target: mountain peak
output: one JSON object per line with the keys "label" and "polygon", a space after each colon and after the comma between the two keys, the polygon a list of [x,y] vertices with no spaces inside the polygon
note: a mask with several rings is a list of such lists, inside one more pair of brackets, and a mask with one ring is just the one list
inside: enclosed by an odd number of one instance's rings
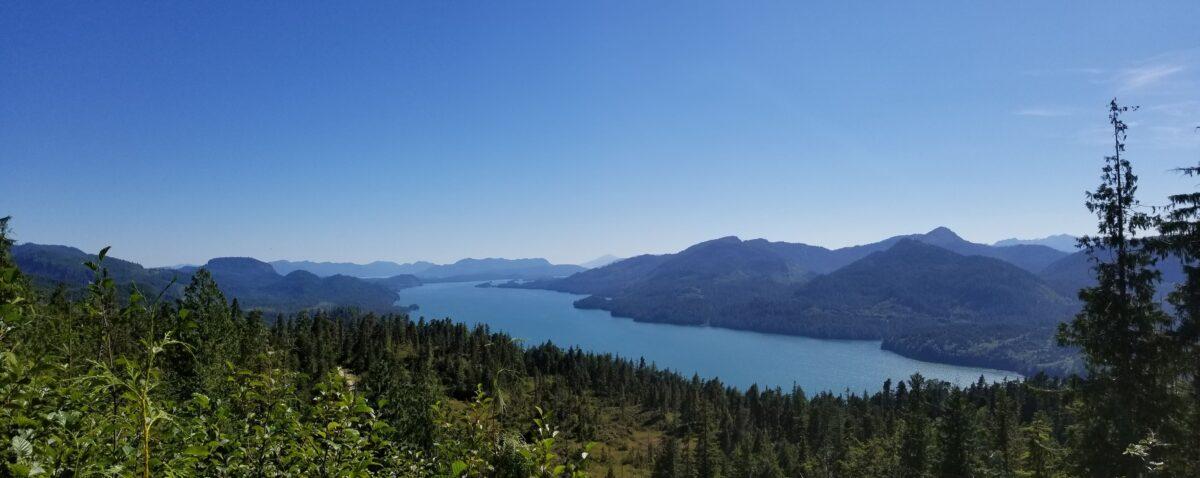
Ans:
{"label": "mountain peak", "polygon": [[925,234],[926,237],[939,240],[961,240],[963,239],[950,229],[944,226],[940,226]]}

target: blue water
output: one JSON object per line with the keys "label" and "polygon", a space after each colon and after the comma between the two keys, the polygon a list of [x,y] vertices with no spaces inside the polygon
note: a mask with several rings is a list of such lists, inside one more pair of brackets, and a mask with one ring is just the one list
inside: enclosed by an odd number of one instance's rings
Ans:
{"label": "blue water", "polygon": [[487,324],[493,331],[506,333],[531,346],[549,341],[561,346],[576,346],[589,351],[609,353],[632,359],[644,357],[647,361],[689,376],[696,373],[705,378],[717,377],[727,384],[745,388],[752,384],[789,389],[795,384],[807,391],[861,392],[878,390],[886,379],[903,380],[915,373],[960,384],[974,382],[981,376],[990,381],[1020,378],[1014,372],[922,362],[882,350],[878,341],[828,340],[740,331],[717,328],[645,323],[614,317],[604,311],[574,309],[573,302],[582,296],[549,291],[474,287],[478,282],[430,284],[400,291],[399,304],[419,304],[420,310],[413,315],[429,318],[449,318],[468,324]]}

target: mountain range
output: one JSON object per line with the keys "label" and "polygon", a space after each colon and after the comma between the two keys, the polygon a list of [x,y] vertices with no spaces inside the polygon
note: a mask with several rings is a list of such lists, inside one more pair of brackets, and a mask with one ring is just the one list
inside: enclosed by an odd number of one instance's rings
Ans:
{"label": "mountain range", "polygon": [[[1044,370],[1059,374],[1074,370],[1073,352],[1056,346],[1053,341],[1055,326],[1078,311],[1077,290],[1090,285],[1091,265],[1083,252],[1071,254],[1040,244],[992,246],[967,241],[943,226],[924,234],[902,235],[865,245],[834,249],[810,245],[726,237],[697,244],[675,254],[637,256],[560,279],[505,284],[501,287],[539,288],[585,295],[575,306],[605,310],[640,321],[711,326],[828,338],[883,340],[883,347],[911,356],[945,362],[994,367],[1028,373]],[[1166,262],[1164,266],[1164,290],[1170,287],[1179,263]]]}
{"label": "mountain range", "polygon": [[401,264],[385,261],[377,261],[367,264],[279,260],[269,263],[282,275],[298,270],[304,270],[323,277],[339,274],[361,278],[385,278],[400,275],[408,275],[415,276],[425,282],[441,282],[510,279],[520,279],[525,280],[563,277],[585,270],[582,266],[563,264],[552,264],[543,258],[519,259],[487,258],[482,259],[466,258],[453,263],[441,265],[423,261]]}
{"label": "mountain range", "polygon": [[[532,280],[567,276],[586,269],[575,265],[555,265],[543,259],[464,259],[451,264],[441,265],[425,262],[403,264],[381,261],[364,264],[302,261],[276,261],[269,263],[246,257],[215,258],[200,266],[186,265],[158,268],[148,268],[109,255],[103,263],[113,278],[124,286],[136,286],[143,291],[164,291],[168,297],[179,297],[194,273],[202,267],[210,272],[220,288],[230,299],[237,298],[243,307],[278,312],[288,312],[307,309],[351,306],[370,310],[391,311],[399,290],[431,282],[513,279]],[[92,273],[83,263],[96,260],[96,256],[68,246],[25,243],[13,247],[13,254],[19,266],[38,283],[49,288],[61,284],[78,290],[92,280]]]}
{"label": "mountain range", "polygon": [[[277,261],[270,264],[250,258],[216,258],[201,266],[210,271],[227,297],[238,298],[243,307],[277,311],[350,306],[374,310],[393,310],[398,290],[431,282],[515,279],[499,287],[546,289],[583,295],[575,307],[600,309],[639,321],[710,326],[827,338],[880,340],[883,348],[926,360],[1000,368],[1024,373],[1073,371],[1077,362],[1072,351],[1054,345],[1054,328],[1079,309],[1077,291],[1092,284],[1092,263],[1084,252],[1068,253],[1043,244],[986,245],[967,241],[943,226],[926,233],[896,236],[869,244],[835,249],[803,244],[728,237],[702,242],[673,254],[635,256],[592,268],[552,264],[544,259],[464,259],[451,264],[377,262],[364,264]],[[95,256],[67,246],[20,244],[12,250],[19,266],[39,284],[80,288],[93,277],[82,264]],[[109,256],[104,263],[117,282],[178,297],[198,267],[148,268]],[[1164,292],[1182,280],[1182,268],[1177,258],[1161,262]]]}
{"label": "mountain range", "polygon": [[276,260],[269,263],[279,274],[286,274],[298,270],[303,270],[321,277],[336,275],[343,275],[362,278],[384,278],[399,275],[415,275],[437,265],[432,263],[422,261],[400,264],[388,261],[376,261],[366,264],[359,264],[344,262],[325,262]]}
{"label": "mountain range", "polygon": [[[354,307],[367,310],[392,311],[397,297],[393,283],[407,280],[403,275],[377,282],[341,275],[322,277],[299,269],[282,276],[269,264],[252,258],[228,257],[212,259],[204,265],[228,299],[237,299],[243,308],[277,312],[290,312],[309,309],[341,307]],[[92,272],[83,263],[97,260],[97,256],[68,246],[23,243],[12,248],[14,259],[23,272],[39,284],[49,287],[61,284],[72,290],[79,290],[94,278]],[[169,298],[179,298],[197,268],[145,268],[135,263],[108,256],[102,262],[112,278],[123,287],[135,286],[149,296],[161,291]]]}
{"label": "mountain range", "polygon": [[897,236],[870,244],[833,249],[799,243],[773,242],[762,239],[744,241],[732,236],[701,243],[674,254],[636,256],[607,266],[588,270],[560,280],[536,281],[531,285],[580,294],[612,295],[617,289],[641,289],[647,280],[653,281],[663,274],[668,274],[662,279],[675,280],[681,270],[708,276],[740,270],[743,276],[780,275],[786,270],[786,282],[794,282],[803,278],[833,272],[877,252],[884,251],[906,239],[936,246],[958,254],[995,258],[1034,274],[1069,255],[1046,246],[1026,245],[995,247],[966,241],[947,228],[939,227],[927,233]]}

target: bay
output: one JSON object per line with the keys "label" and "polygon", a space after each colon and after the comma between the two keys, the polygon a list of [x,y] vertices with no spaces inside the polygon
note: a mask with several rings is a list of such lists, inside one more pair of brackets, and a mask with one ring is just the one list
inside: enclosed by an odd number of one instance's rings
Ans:
{"label": "bay", "polygon": [[789,389],[796,384],[809,393],[820,391],[849,392],[877,391],[886,379],[905,380],[914,373],[963,385],[983,378],[988,381],[1021,378],[1016,372],[924,362],[904,357],[881,349],[878,341],[832,340],[760,333],[718,328],[648,323],[613,317],[606,311],[575,309],[572,304],[582,296],[551,291],[476,287],[479,281],[429,284],[401,291],[398,304],[417,304],[421,308],[412,315],[430,318],[448,318],[471,325],[486,324],[493,332],[504,332],[528,345],[537,345],[549,341],[562,347],[575,346],[587,351],[613,354],[633,360],[640,358],[689,377],[694,373],[706,378],[720,378],[724,383],[745,389],[756,382],[761,387]]}

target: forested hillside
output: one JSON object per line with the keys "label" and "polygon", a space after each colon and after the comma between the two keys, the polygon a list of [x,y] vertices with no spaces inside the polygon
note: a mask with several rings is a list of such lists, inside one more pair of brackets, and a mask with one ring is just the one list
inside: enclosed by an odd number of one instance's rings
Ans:
{"label": "forested hillside", "polygon": [[[1039,275],[1047,284],[1063,295],[1069,297],[1076,297],[1081,289],[1094,286],[1096,282],[1094,271],[1095,262],[1091,258],[1087,252],[1077,252],[1054,262],[1041,271]],[[1159,289],[1162,293],[1160,298],[1186,280],[1184,266],[1179,257],[1173,254],[1169,254],[1159,260],[1155,267],[1161,274],[1161,281]],[[1094,254],[1104,261],[1112,261],[1112,254],[1106,251],[1099,250]]]}

